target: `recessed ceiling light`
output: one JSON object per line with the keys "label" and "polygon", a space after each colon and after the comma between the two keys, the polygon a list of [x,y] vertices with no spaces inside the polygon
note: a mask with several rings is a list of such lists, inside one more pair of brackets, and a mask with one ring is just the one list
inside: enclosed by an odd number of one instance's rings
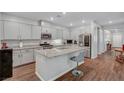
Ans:
{"label": "recessed ceiling light", "polygon": [[85,23],[85,20],[82,20],[82,23]]}
{"label": "recessed ceiling light", "polygon": [[67,12],[62,12],[63,15],[67,14],[65,13]]}
{"label": "recessed ceiling light", "polygon": [[113,22],[111,21],[107,22],[110,24]]}
{"label": "recessed ceiling light", "polygon": [[70,23],[70,27],[71,26],[74,24]]}
{"label": "recessed ceiling light", "polygon": [[52,17],[49,19],[52,21],[55,19]]}

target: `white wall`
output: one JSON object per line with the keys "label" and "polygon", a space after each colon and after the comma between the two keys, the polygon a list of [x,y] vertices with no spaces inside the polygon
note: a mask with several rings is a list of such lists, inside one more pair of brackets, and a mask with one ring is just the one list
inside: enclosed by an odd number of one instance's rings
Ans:
{"label": "white wall", "polygon": [[112,34],[112,47],[122,47],[123,41],[123,33],[121,32],[115,32],[113,33]]}
{"label": "white wall", "polygon": [[95,23],[96,22],[91,22],[91,29],[92,39],[91,43],[92,41],[91,48],[91,58],[96,58],[98,53],[97,54],[98,49],[97,51],[98,47],[97,46],[97,27]]}
{"label": "white wall", "polygon": [[103,46],[105,46],[104,41],[104,31],[100,26],[99,29],[100,27],[99,34],[99,49],[98,47],[99,51],[98,49],[98,54],[102,54],[104,51],[105,47]]}
{"label": "white wall", "polygon": [[[105,39],[104,30],[100,25],[93,21],[91,23],[91,27],[92,41],[91,51],[92,50],[91,52],[92,58],[96,58],[98,54],[104,53],[105,51]],[[99,26],[100,29],[99,30],[97,29]],[[98,33],[98,31],[99,31],[99,32]]]}
{"label": "white wall", "polygon": [[108,42],[112,43],[112,35],[111,31],[107,30],[104,30],[104,34],[105,38],[104,42],[105,44],[105,52],[107,49],[107,44]]}

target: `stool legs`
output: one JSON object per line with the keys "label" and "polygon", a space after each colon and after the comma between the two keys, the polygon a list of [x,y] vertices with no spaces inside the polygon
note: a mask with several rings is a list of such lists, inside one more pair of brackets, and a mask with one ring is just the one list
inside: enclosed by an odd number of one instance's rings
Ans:
{"label": "stool legs", "polygon": [[77,65],[75,69],[73,69],[72,73],[75,77],[79,77],[81,74],[83,77],[83,72],[80,70],[78,70],[78,63],[77,61]]}

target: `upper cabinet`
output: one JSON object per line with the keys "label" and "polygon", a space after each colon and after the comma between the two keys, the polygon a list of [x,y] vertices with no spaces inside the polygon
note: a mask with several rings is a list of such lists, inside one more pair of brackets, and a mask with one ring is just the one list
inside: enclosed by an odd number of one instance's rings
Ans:
{"label": "upper cabinet", "polygon": [[40,39],[41,37],[41,26],[32,26],[32,39]]}
{"label": "upper cabinet", "polygon": [[63,38],[63,34],[61,29],[56,29],[56,39],[62,39]]}
{"label": "upper cabinet", "polygon": [[4,39],[19,39],[19,24],[15,22],[5,21],[4,22]]}
{"label": "upper cabinet", "polygon": [[52,35],[52,39],[55,40],[56,38],[56,29],[52,28],[51,29],[50,31]]}
{"label": "upper cabinet", "polygon": [[0,40],[4,39],[3,38],[3,23],[4,22],[0,21]]}
{"label": "upper cabinet", "polygon": [[70,32],[64,29],[63,29],[62,33],[63,31],[63,39],[70,39]]}
{"label": "upper cabinet", "polygon": [[31,25],[25,24],[19,24],[19,29],[20,35],[20,39],[31,39]]}
{"label": "upper cabinet", "polygon": [[[56,39],[69,39],[70,35],[69,31],[68,30],[61,27],[50,25],[52,26],[41,26],[43,27],[34,25],[22,23],[11,21],[4,21],[3,26],[4,28],[3,33],[4,33],[2,38],[7,39],[19,39],[17,40],[23,39],[21,40],[26,39],[41,39],[41,33],[48,33],[52,34],[52,38],[53,40]],[[2,23],[0,22],[0,30],[3,29],[1,27]],[[0,32],[0,36],[1,34],[1,30]],[[1,37],[0,38],[1,40]]]}
{"label": "upper cabinet", "polygon": [[16,22],[8,21],[4,21],[4,38],[7,39],[31,39],[31,25],[18,23]]}

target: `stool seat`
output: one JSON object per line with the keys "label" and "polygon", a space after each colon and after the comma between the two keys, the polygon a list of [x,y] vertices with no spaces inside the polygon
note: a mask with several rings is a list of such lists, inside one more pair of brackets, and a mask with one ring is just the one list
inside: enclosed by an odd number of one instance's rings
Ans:
{"label": "stool seat", "polygon": [[77,61],[76,56],[74,56],[70,58],[70,60],[75,61]]}

